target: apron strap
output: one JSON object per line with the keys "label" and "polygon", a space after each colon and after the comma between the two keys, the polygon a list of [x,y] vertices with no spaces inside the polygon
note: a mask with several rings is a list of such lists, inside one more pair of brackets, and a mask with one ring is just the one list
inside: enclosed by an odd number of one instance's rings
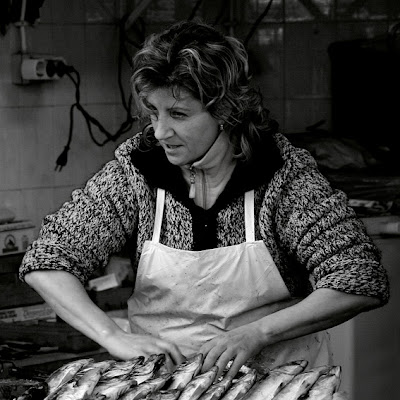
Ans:
{"label": "apron strap", "polygon": [[157,188],[156,208],[155,219],[152,241],[152,242],[157,243],[159,243],[161,230],[162,220],[164,208],[165,194],[165,190],[160,188]]}
{"label": "apron strap", "polygon": [[255,233],[254,210],[254,190],[252,190],[245,193],[244,207],[245,219],[245,226],[246,242],[254,242],[255,240]]}
{"label": "apron strap", "polygon": [[[255,242],[255,234],[254,211],[254,189],[245,193],[244,207],[245,219],[245,226],[246,242]],[[161,230],[162,220],[164,208],[165,196],[165,189],[157,188],[156,208],[154,228],[153,233],[152,242],[159,243]]]}

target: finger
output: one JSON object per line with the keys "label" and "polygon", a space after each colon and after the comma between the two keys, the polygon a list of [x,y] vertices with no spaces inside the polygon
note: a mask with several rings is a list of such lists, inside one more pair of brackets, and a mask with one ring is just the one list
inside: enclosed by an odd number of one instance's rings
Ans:
{"label": "finger", "polygon": [[223,374],[225,370],[227,365],[232,358],[233,356],[232,352],[224,351],[226,352],[222,353],[216,362],[216,364],[215,364],[218,368],[218,373],[215,380],[217,381],[219,377]]}
{"label": "finger", "polygon": [[220,356],[226,349],[226,347],[220,348],[222,347],[214,347],[206,354],[204,354],[204,358],[201,372],[205,372],[212,368],[212,366],[216,365],[216,363]]}
{"label": "finger", "polygon": [[166,356],[169,360],[170,363],[173,368],[181,363],[186,359],[179,349],[174,343],[164,341],[160,341],[158,344],[162,351]]}
{"label": "finger", "polygon": [[239,354],[234,358],[229,370],[226,374],[226,377],[232,379],[234,379],[237,374],[242,366],[244,365],[247,360],[247,357],[243,354]]}

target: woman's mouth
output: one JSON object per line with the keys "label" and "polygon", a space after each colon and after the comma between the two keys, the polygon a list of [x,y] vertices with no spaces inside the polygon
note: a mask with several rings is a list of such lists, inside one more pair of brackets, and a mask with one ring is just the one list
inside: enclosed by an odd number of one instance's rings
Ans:
{"label": "woman's mouth", "polygon": [[164,146],[168,149],[172,150],[177,148],[181,146],[179,145],[164,144],[166,145]]}

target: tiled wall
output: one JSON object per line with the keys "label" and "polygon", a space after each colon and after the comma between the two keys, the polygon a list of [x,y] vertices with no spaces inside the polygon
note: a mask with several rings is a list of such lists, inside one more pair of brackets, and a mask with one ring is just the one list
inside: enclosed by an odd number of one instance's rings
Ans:
{"label": "tiled wall", "polygon": [[[6,35],[0,37],[0,205],[13,209],[19,219],[31,219],[38,227],[43,216],[55,209],[68,199],[72,189],[80,185],[106,161],[112,157],[116,143],[109,143],[103,147],[98,147],[91,141],[82,117],[76,112],[73,138],[67,166],[60,172],[54,171],[56,159],[62,150],[68,137],[69,107],[74,101],[74,88],[67,76],[58,81],[25,86],[15,86],[11,81],[11,55],[21,48],[18,29],[11,25]],[[330,67],[327,49],[329,43],[339,40],[382,35],[400,19],[400,1],[393,0],[273,0],[271,9],[250,41],[249,50],[254,72],[254,82],[262,88],[267,104],[285,132],[289,133],[302,131],[309,125],[325,119],[325,129],[331,126],[330,102]],[[42,21],[36,26],[27,28],[28,51],[36,53],[46,53],[63,56],[81,73],[81,103],[111,132],[115,132],[125,117],[117,85],[118,19],[136,3],[132,0],[45,0],[40,12]],[[210,23],[223,10],[222,24],[244,40],[257,16],[266,8],[268,0],[230,1],[204,0],[196,13]],[[156,30],[176,20],[188,17],[197,0],[153,0],[145,15],[146,33]],[[129,70],[126,64],[124,68],[125,88],[128,92]]]}
{"label": "tiled wall", "polygon": [[[96,146],[91,140],[83,118],[79,112],[75,112],[73,136],[67,164],[60,172],[55,170],[56,160],[67,142],[69,125],[69,109],[75,100],[75,87],[67,75],[58,81],[18,86],[11,83],[11,55],[20,50],[20,37],[18,29],[10,25],[5,36],[0,36],[0,206],[11,208],[19,219],[31,219],[38,229],[43,216],[59,207],[63,202],[69,199],[72,189],[81,185],[104,163],[112,157],[116,144],[125,139],[127,135],[120,138],[117,143],[111,142],[102,147]],[[120,101],[117,79],[118,32],[116,21],[121,12],[118,8],[120,3],[115,1],[45,0],[40,12],[41,20],[35,27],[27,27],[26,31],[28,52],[50,54],[65,57],[67,63],[74,66],[81,74],[81,104],[111,133],[115,133],[126,116]],[[129,91],[129,78],[128,67],[124,66],[125,90]],[[106,138],[95,129],[94,134],[101,143]]]}
{"label": "tiled wall", "polygon": [[[396,0],[273,0],[272,7],[249,43],[250,52],[256,60],[255,80],[263,89],[267,104],[280,123],[283,130],[288,133],[298,132],[322,120],[326,121],[322,128],[330,129],[332,124],[331,117],[330,62],[327,50],[330,43],[343,40],[384,37],[389,29],[400,21],[400,2]],[[238,3],[240,20],[240,29],[242,37],[246,37],[250,25],[265,8],[270,0],[252,0]]]}

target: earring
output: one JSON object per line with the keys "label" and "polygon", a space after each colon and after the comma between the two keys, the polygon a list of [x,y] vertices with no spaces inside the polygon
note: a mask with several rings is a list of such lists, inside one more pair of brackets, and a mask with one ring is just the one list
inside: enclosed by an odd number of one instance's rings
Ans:
{"label": "earring", "polygon": [[222,122],[219,126],[219,130],[221,133],[224,129],[224,125]]}

